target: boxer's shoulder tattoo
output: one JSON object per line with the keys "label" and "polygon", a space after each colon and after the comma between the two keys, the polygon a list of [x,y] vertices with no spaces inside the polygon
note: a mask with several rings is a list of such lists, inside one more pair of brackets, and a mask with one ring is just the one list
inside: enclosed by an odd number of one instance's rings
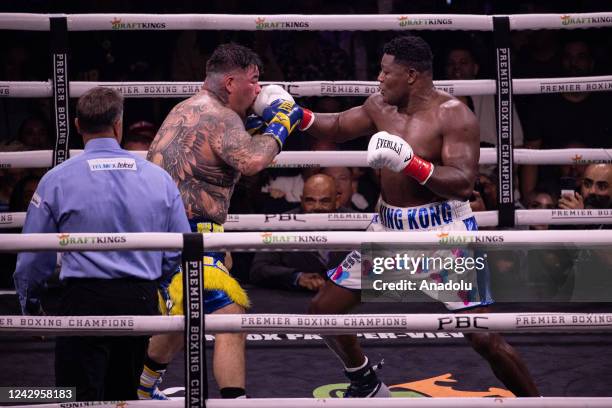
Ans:
{"label": "boxer's shoulder tattoo", "polygon": [[188,176],[192,174],[191,169],[195,166],[196,162],[194,149],[196,138],[196,133],[193,125],[194,107],[193,105],[180,104],[174,110],[170,112],[158,132],[155,142],[151,147],[148,155],[148,159],[162,166],[177,182],[185,180]]}

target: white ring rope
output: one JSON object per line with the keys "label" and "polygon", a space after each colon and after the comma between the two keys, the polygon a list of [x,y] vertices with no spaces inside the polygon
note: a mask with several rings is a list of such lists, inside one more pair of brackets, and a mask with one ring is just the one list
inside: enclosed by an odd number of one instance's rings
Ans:
{"label": "white ring rope", "polygon": [[[459,231],[441,232],[429,231],[416,233],[396,232],[315,231],[293,232],[230,232],[222,234],[204,234],[204,249],[208,251],[253,251],[262,250],[285,251],[293,250],[314,251],[322,249],[338,251],[356,249],[363,243],[393,243],[434,246],[456,246],[472,244],[485,244],[489,246],[523,246],[536,243],[541,247],[560,245],[571,246],[578,248],[604,247],[612,245],[612,230],[545,230],[543,231]],[[35,234],[0,234],[0,252],[33,251],[98,251],[121,250],[179,250],[183,248],[183,233],[149,233],[87,233]]]}
{"label": "white ring rope", "polygon": [[[68,31],[118,30],[177,30],[192,29],[225,30],[469,30],[493,31],[493,16],[469,15],[272,15],[265,16],[234,15],[75,14],[67,15]],[[156,245],[154,249],[180,249],[183,237],[179,234],[150,234],[77,234],[48,236],[43,234],[5,235],[0,242],[0,249],[46,249],[67,250],[61,244],[63,238],[71,250],[105,250],[117,247],[134,250]],[[521,326],[522,318],[515,314],[497,315],[461,315],[475,324],[487,324],[486,330],[532,331],[537,324],[537,331],[608,331],[612,329],[612,314],[584,315],[582,322],[577,314],[536,316],[524,313],[525,326]],[[398,399],[378,400],[376,405],[388,407],[568,407],[610,407],[612,398],[562,398],[466,399],[462,398],[426,399]],[[358,243],[354,232],[350,237],[332,233],[315,232],[307,235],[296,233],[262,233],[241,234],[242,243],[230,242],[238,234],[222,234],[206,237],[206,247],[241,245],[248,249],[270,246],[288,248],[296,245],[303,250],[326,244],[325,248]],[[334,320],[357,322],[368,316],[216,316],[207,316],[207,329],[214,328],[216,317],[223,318],[222,332],[235,327],[239,332],[267,326],[277,332],[286,328],[293,331],[297,328],[313,329],[312,319],[326,319],[328,324],[317,327],[317,333],[327,327],[334,333],[347,327]],[[509,15],[511,30],[612,27],[612,13],[586,13],[561,15]],[[573,78],[513,81],[515,94],[532,93],[605,91],[612,89],[612,76],[592,78]],[[371,407],[371,400],[319,399],[247,399],[243,400],[207,400],[207,406],[215,408],[238,407],[264,408],[290,405],[295,408],[326,407]],[[529,232],[520,239],[517,231],[495,233],[454,234],[446,236],[471,240],[494,238],[504,243],[521,242],[581,242],[610,242],[612,237],[604,231],[573,231],[562,241],[555,241],[554,235]],[[114,83],[127,96],[188,96],[199,89],[200,83]],[[358,83],[344,80],[347,84],[317,82],[290,89],[295,96],[334,95],[367,95],[377,91],[377,83]],[[46,31],[50,29],[49,15],[20,13],[0,14],[0,29]],[[0,95],[11,97],[50,97],[52,82],[0,82]],[[467,84],[450,81],[435,83],[439,87],[456,95],[495,94],[494,81],[486,80]],[[442,331],[440,318],[456,321],[457,315],[435,315],[427,321],[427,315],[402,315],[408,327],[401,326],[406,331],[419,322],[428,327],[416,331],[430,331],[433,326]],[[169,401],[134,401],[129,404],[143,407],[184,407],[185,400]],[[374,315],[360,331],[381,329],[371,322],[382,321],[386,329],[394,326],[385,324],[386,315]],[[440,243],[443,234],[417,233],[420,242]],[[71,97],[77,96],[96,83],[72,83]],[[8,319],[24,319],[27,325],[29,317],[0,316],[0,332],[6,331]],[[30,319],[44,319],[50,330],[60,320],[72,318],[47,316]],[[383,242],[401,242],[400,233],[384,233]],[[154,321],[173,319],[170,325],[180,321],[180,332],[183,327],[183,319],[179,317],[156,317]],[[30,407],[59,407],[71,404],[43,404]],[[109,408],[118,406],[116,402],[106,404],[102,402],[95,405]],[[78,329],[93,334],[91,328],[72,328],[70,335]],[[459,330],[465,332],[485,330],[473,327]],[[564,235],[557,231],[550,231],[558,237]],[[278,321],[271,326],[265,319]],[[605,160],[611,160],[607,151]],[[41,334],[45,329],[32,332]],[[69,238],[76,239],[74,246]],[[351,326],[347,332],[355,332]],[[148,318],[143,316],[128,319]]]}
{"label": "white ring rope", "polygon": [[[206,407],[211,408],[277,408],[281,407],[302,408],[370,408],[374,407],[397,408],[609,408],[612,404],[612,398],[608,397],[536,397],[502,398],[482,398],[447,397],[443,398],[379,398],[375,400],[367,398],[358,399],[330,398],[256,398],[234,399],[206,399]],[[79,408],[84,407],[107,408],[116,408],[124,406],[134,406],[138,408],[182,408],[186,405],[183,398],[173,398],[168,401],[145,400],[122,402],[115,401],[109,402],[83,402],[12,406],[8,408]]]}
{"label": "white ring rope", "polygon": [[[479,314],[372,314],[336,315],[246,314],[210,314],[205,317],[205,333],[239,332],[243,333],[314,334],[342,334],[367,333],[384,331],[397,332],[519,332],[523,333],[558,332],[612,332],[612,313],[483,313]],[[134,335],[148,335],[158,333],[181,332],[184,328],[184,316],[12,316],[0,316],[0,334],[23,335],[119,336]]]}
{"label": "white ring rope", "polygon": [[[365,230],[378,214],[374,213],[323,213],[319,214],[229,214],[223,228],[227,231],[244,231],[255,230],[259,231],[278,230],[306,231],[311,230]],[[532,210],[515,210],[515,225],[574,225],[578,224],[589,225],[612,224],[612,209],[582,209],[578,210],[546,209],[536,209]],[[25,224],[26,212],[13,213],[0,213],[0,229],[21,228]],[[483,211],[473,213],[480,227],[494,227],[498,225],[498,211]]]}
{"label": "white ring rope", "polygon": [[[594,148],[548,149],[544,150],[528,149],[514,149],[514,163],[520,165],[584,165],[594,163],[612,163],[612,149]],[[297,168],[326,167],[368,167],[366,157],[367,151],[343,151],[339,154],[335,151],[287,151],[279,154],[268,167],[273,168]],[[0,152],[0,168],[46,168],[51,166],[52,160],[52,150],[38,150],[35,151]],[[479,165],[489,165],[497,163],[497,154],[495,148],[481,148]],[[133,151],[138,157],[146,158],[147,151]],[[71,157],[81,154],[84,150],[70,150]]]}
{"label": "white ring rope", "polygon": [[[351,30],[361,31],[384,30],[460,30],[493,31],[493,16],[481,15],[435,14],[402,14],[340,15],[240,15],[218,14],[133,14],[115,13],[113,14],[79,14],[57,15],[67,17],[67,27],[69,31],[140,30],[243,30],[247,31],[272,30],[310,31]],[[549,29],[570,29],[608,27],[612,26],[612,13],[606,12],[593,13],[539,14],[523,14],[509,15],[511,30]],[[49,15],[43,14],[15,13],[0,14],[0,30],[17,30],[50,31]]]}
{"label": "white ring rope", "polygon": [[[96,86],[101,86],[113,88],[122,93],[124,97],[132,98],[170,97],[172,98],[189,97],[201,89],[202,82],[148,82],[144,81],[134,82],[98,82],[70,81],[70,96],[74,98],[79,97],[88,90]],[[541,78],[513,79],[513,94],[541,94],[571,92],[596,92],[612,90],[612,76]],[[262,85],[271,84],[281,85],[295,97],[318,96],[369,96],[379,91],[379,83],[375,81],[297,81],[295,82],[261,82]],[[433,81],[436,88],[457,96],[496,95],[496,80],[481,79],[479,80],[445,80]],[[52,81],[0,81],[0,97],[33,98],[52,97]]]}

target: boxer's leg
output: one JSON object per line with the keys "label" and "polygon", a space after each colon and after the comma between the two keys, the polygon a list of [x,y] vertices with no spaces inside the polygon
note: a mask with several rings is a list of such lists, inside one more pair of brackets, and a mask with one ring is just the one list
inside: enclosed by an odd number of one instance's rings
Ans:
{"label": "boxer's leg", "polygon": [[[360,303],[361,273],[361,257],[359,252],[353,250],[337,268],[328,272],[329,279],[312,300],[309,309],[309,314],[344,314]],[[342,335],[338,336],[324,336],[324,340],[330,349],[338,356],[345,366],[345,374],[351,382],[344,397],[390,397],[390,392],[384,383],[379,380],[375,372],[378,366],[373,367],[363,352],[355,335]]]}
{"label": "boxer's leg", "polygon": [[[311,314],[342,314],[347,313],[353,308],[360,303],[359,293],[339,286],[328,280],[325,285],[321,288],[311,302],[308,312]],[[364,364],[366,358],[355,335],[341,335],[337,336],[323,336],[327,345],[340,359],[346,368],[358,367]]]}
{"label": "boxer's leg", "polygon": [[[223,398],[236,398],[245,395],[245,373],[246,369],[245,356],[245,347],[246,333],[218,333],[215,337],[213,360],[213,374],[218,385]],[[241,314],[245,313],[245,309],[235,303],[231,303],[213,312],[213,314]]]}
{"label": "boxer's leg", "polygon": [[[159,390],[159,388],[168,365],[176,354],[183,348],[184,342],[184,337],[183,333],[167,333],[152,336],[149,342],[144,360],[144,364],[140,379],[140,383],[137,392],[139,399],[144,399],[167,400],[167,396]],[[159,306],[161,314],[173,316],[178,315],[183,315],[182,296],[183,290],[182,277],[182,273],[179,269],[173,276],[167,286],[162,285],[159,291]]]}
{"label": "boxer's leg", "polygon": [[[487,360],[495,375],[512,393],[518,397],[532,397],[541,396],[530,373],[526,365],[514,348],[505,341],[504,337],[497,333],[466,333],[465,336],[474,350]],[[485,313],[491,311],[486,307],[479,307],[459,312],[460,313]]]}

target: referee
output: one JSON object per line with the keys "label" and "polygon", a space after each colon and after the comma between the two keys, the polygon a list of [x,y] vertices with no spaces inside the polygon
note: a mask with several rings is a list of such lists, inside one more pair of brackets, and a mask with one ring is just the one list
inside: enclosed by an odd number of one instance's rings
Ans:
{"label": "referee", "polygon": [[[42,179],[28,207],[23,233],[58,233],[191,232],[176,184],[163,169],[120,148],[122,133],[123,98],[117,91],[96,86],[78,100],[75,124],[84,141],[84,153],[65,162],[49,171]],[[60,315],[155,315],[159,313],[156,280],[175,271],[180,263],[180,252],[144,251],[122,251],[62,253],[60,278],[65,288],[60,304]],[[148,339],[143,336],[109,337],[57,337],[55,354],[56,386],[75,387],[77,400],[84,401],[119,400],[136,400],[138,383]],[[23,314],[42,315],[40,297],[46,281],[53,274],[56,264],[56,252],[21,252],[18,257],[14,280]],[[70,240],[66,239],[66,248],[70,249]]]}

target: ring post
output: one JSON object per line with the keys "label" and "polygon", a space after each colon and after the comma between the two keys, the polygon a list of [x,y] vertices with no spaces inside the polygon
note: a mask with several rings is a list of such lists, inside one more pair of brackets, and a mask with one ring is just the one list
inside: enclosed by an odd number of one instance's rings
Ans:
{"label": "ring post", "polygon": [[203,235],[199,233],[184,233],[183,238],[183,250],[182,254],[183,268],[183,304],[185,317],[184,331],[185,379],[185,408],[197,408],[206,407],[206,400],[208,396],[208,386],[206,356],[204,344],[204,335],[205,331],[204,324],[203,295]]}
{"label": "ring post", "polygon": [[499,215],[498,226],[503,228],[514,227],[515,221],[513,175],[514,177],[513,158],[513,109],[511,63],[510,36],[510,22],[509,17],[493,17],[494,41],[496,56],[497,96],[496,100],[497,122],[497,131],[498,141],[497,145],[498,167],[498,190],[497,195]]}
{"label": "ring post", "polygon": [[69,131],[70,127],[69,108],[68,54],[68,41],[67,16],[52,16],[50,19],[50,45],[52,57],[53,75],[53,84],[54,116],[56,135],[56,143],[53,152],[53,167],[60,164],[69,158]]}

